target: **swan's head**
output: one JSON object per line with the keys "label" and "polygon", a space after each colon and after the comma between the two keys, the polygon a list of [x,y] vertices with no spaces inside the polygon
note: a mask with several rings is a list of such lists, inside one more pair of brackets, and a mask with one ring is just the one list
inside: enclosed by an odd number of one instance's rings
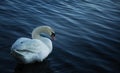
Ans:
{"label": "swan's head", "polygon": [[55,33],[53,29],[49,26],[40,26],[36,28],[35,28],[32,33],[32,38],[35,39],[40,39],[40,35],[41,33],[45,33],[51,36],[51,37],[53,41],[55,37]]}

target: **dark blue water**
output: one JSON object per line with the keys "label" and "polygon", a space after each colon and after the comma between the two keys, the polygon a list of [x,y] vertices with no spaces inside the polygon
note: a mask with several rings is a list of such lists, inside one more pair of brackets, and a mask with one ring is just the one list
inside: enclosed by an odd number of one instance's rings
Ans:
{"label": "dark blue water", "polygon": [[[0,0],[0,73],[120,73],[120,0]],[[34,28],[42,25],[46,25],[50,26],[55,30],[56,34],[56,39],[53,43],[54,48],[52,52],[49,56],[45,61],[41,63],[29,64],[17,64],[16,60],[12,57],[10,55],[10,48],[13,43],[19,38],[22,37],[26,37],[31,38],[31,33]]]}

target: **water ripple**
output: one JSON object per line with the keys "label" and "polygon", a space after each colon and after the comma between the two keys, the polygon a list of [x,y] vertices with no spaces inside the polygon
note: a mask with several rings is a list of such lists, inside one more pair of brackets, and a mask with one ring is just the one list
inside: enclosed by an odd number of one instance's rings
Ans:
{"label": "water ripple", "polygon": [[[56,32],[56,38],[54,42],[53,40],[54,49],[50,57],[49,56],[47,60],[50,62],[50,67],[54,72],[55,73],[99,73],[97,72],[103,73],[112,72],[116,73],[120,72],[119,66],[120,64],[120,58],[119,60],[120,51],[119,49],[120,39],[119,35],[120,31],[120,1],[118,0],[65,0],[43,0],[45,1],[39,0],[23,0],[19,1],[15,0],[1,0],[0,5],[0,29],[1,36],[0,41],[1,39],[0,48],[1,48],[0,53],[0,59],[1,57],[0,66],[1,64],[0,69],[2,69],[2,72],[11,73],[14,71],[14,68],[10,66],[15,66],[15,60],[10,57],[9,56],[10,48],[12,44],[17,38],[22,37],[27,37],[31,38],[31,31],[36,27],[42,25],[48,25],[52,27]],[[34,68],[32,66],[28,68],[30,69]],[[38,69],[37,66],[36,69]],[[7,62],[9,61],[10,63]]]}

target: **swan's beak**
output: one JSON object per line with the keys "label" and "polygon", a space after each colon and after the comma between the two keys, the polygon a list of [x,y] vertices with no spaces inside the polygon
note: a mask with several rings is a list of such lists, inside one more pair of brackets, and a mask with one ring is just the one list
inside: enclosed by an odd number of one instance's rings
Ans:
{"label": "swan's beak", "polygon": [[55,40],[55,33],[52,32],[51,36],[52,40]]}

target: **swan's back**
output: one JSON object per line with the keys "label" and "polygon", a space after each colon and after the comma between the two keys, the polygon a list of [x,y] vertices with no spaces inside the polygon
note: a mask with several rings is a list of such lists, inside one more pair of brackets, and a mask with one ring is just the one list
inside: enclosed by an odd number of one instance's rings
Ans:
{"label": "swan's back", "polygon": [[[12,55],[18,59],[19,59],[25,63],[30,63],[36,61],[41,61],[47,57],[48,55],[52,50],[51,51],[52,47],[47,47],[49,46],[45,44],[42,40],[34,39],[25,38],[21,38],[17,40],[12,46],[11,51]],[[50,45],[52,45],[52,43],[47,43]]]}

